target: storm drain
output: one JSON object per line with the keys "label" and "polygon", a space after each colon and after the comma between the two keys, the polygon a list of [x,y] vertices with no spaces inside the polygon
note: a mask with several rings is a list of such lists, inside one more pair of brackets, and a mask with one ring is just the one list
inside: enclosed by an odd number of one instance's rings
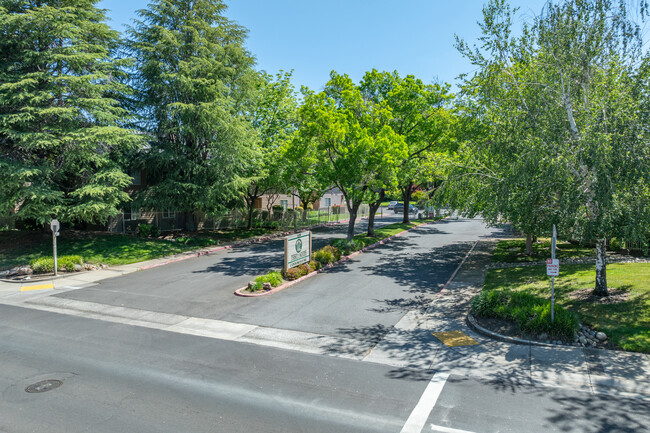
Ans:
{"label": "storm drain", "polygon": [[62,385],[62,381],[59,380],[55,380],[43,380],[28,386],[25,389],[26,392],[31,393],[40,393],[49,391],[57,388]]}

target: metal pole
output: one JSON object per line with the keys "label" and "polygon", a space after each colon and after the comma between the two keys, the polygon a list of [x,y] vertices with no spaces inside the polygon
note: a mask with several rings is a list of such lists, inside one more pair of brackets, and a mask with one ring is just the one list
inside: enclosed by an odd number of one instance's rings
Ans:
{"label": "metal pole", "polygon": [[53,251],[54,271],[54,275],[56,276],[58,275],[57,268],[58,268],[57,263],[57,248],[56,237],[56,233],[53,229],[52,233],[53,239]]}

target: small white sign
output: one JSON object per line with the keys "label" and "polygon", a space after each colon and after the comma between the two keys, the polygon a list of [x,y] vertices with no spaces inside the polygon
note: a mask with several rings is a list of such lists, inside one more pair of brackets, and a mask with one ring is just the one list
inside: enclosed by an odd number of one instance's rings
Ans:
{"label": "small white sign", "polygon": [[559,276],[559,259],[547,259],[546,262],[546,270],[547,276]]}
{"label": "small white sign", "polygon": [[311,231],[306,231],[286,237],[285,240],[285,268],[288,269],[298,266],[301,264],[309,262],[311,257]]}
{"label": "small white sign", "polygon": [[53,219],[50,224],[52,232],[56,233],[58,235],[59,230],[60,228],[60,224],[58,220],[57,219]]}

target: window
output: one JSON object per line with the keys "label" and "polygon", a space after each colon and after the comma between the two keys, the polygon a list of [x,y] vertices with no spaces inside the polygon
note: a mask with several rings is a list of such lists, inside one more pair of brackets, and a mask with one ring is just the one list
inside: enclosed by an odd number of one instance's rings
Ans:
{"label": "window", "polygon": [[164,218],[175,218],[175,211],[169,210],[171,209],[165,209],[164,211],[163,209],[162,216]]}
{"label": "window", "polygon": [[139,210],[137,210],[130,208],[125,208],[123,211],[124,219],[127,220],[136,220],[140,218],[140,214]]}
{"label": "window", "polygon": [[134,170],[129,173],[129,175],[133,178],[132,183],[132,185],[141,185],[141,174],[140,170]]}
{"label": "window", "polygon": [[331,205],[331,198],[327,198],[323,199],[325,200],[325,207],[330,207]]}
{"label": "window", "polygon": [[287,210],[288,206],[288,200],[280,200],[280,205],[284,208],[282,209]]}

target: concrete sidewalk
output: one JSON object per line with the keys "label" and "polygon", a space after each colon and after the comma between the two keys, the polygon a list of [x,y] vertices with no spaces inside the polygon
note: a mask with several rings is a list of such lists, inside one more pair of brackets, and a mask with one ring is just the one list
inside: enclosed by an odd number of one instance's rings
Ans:
{"label": "concrete sidewalk", "polygon": [[[596,393],[633,395],[650,400],[650,355],[619,351],[556,346],[550,347],[511,344],[493,340],[475,332],[468,325],[466,319],[471,306],[471,299],[482,289],[496,240],[482,240],[444,291],[430,301],[427,307],[420,311],[411,311],[372,351],[364,360],[391,364],[403,368],[426,368],[438,371],[446,371],[513,383],[568,388]],[[479,344],[453,347],[446,346],[431,333],[459,331],[475,340]]]}

